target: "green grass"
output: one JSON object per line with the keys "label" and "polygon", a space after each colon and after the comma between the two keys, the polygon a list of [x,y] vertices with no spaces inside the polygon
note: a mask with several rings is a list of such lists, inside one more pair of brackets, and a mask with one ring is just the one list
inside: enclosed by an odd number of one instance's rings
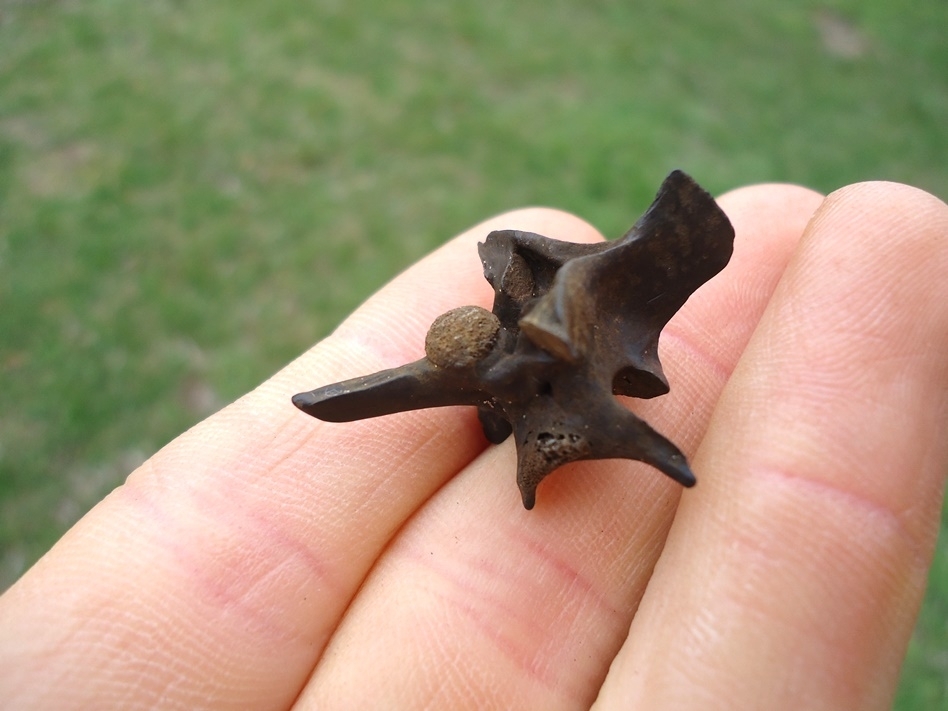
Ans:
{"label": "green grass", "polygon": [[[545,0],[421,3],[375,0],[292,2],[154,0],[148,3],[0,0],[0,590],[13,580],[140,461],[185,428],[261,381],[320,337],[381,283],[453,234],[491,214],[524,204],[547,204],[578,212],[611,236],[624,232],[670,167],[684,167],[714,192],[754,181],[793,181],[827,191],[857,180],[883,178],[909,182],[948,196],[948,42],[948,5],[941,0],[803,2],[772,5],[745,0],[646,3]],[[948,550],[943,536],[898,700],[899,709],[936,708],[948,697]]]}

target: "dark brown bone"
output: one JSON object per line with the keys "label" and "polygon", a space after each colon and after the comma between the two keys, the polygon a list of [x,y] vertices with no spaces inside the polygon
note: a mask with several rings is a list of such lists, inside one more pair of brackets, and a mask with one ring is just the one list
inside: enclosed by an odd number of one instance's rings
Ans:
{"label": "dark brown bone", "polygon": [[476,405],[487,439],[498,444],[513,432],[518,455],[517,479],[525,509],[534,507],[537,486],[552,471],[565,463],[586,459],[628,458],[648,463],[688,488],[697,480],[677,447],[621,405],[614,395],[649,398],[668,393],[669,386],[656,353],[660,331],[693,292],[727,265],[733,249],[734,228],[712,198],[683,172],[675,171],[665,179],[653,204],[621,240],[591,244],[568,243],[527,232],[505,230],[492,232],[478,247],[486,278],[496,291],[492,312],[475,306],[460,307],[437,318],[426,339],[426,357],[414,363],[294,395],[293,402],[302,411],[325,421],[344,422],[416,409],[453,405]]}

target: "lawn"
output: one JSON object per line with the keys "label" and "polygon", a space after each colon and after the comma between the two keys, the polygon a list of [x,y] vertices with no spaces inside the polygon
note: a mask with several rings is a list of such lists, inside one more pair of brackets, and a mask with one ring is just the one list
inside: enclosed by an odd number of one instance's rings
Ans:
{"label": "lawn", "polygon": [[[374,0],[296,2],[0,0],[0,590],[10,584],[73,523],[145,458],[181,431],[260,382],[327,332],[374,289],[445,239],[493,213],[528,204],[549,204],[579,213],[612,237],[625,231],[670,168],[683,167],[714,192],[757,181],[792,181],[827,191],[854,181],[879,178],[904,181],[948,197],[948,4],[941,0],[849,0],[771,4],[740,0],[713,3],[538,0],[428,3]],[[943,535],[898,698],[898,709],[937,708],[948,699],[948,543]]]}

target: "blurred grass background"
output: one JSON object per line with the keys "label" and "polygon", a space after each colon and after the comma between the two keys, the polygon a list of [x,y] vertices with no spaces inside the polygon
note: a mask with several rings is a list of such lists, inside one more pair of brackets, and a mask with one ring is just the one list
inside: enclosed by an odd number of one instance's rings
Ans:
{"label": "blurred grass background", "polygon": [[[828,191],[854,181],[882,178],[912,183],[948,197],[948,4],[942,0],[833,0],[767,4],[750,0],[634,2],[559,0],[466,3],[369,0],[296,2],[0,0],[0,590],[9,585],[80,516],[148,456],[176,434],[252,387],[317,340],[372,291],[442,241],[491,214],[532,203],[576,211],[612,237],[621,234],[645,207],[669,168],[683,167],[714,193],[755,181],[793,181]],[[948,697],[948,546],[943,535],[897,702],[900,709],[939,709]]]}

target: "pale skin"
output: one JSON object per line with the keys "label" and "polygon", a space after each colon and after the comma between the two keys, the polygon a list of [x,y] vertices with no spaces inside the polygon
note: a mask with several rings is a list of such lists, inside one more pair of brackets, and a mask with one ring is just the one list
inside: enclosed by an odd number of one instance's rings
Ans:
{"label": "pale skin", "polygon": [[322,424],[293,408],[291,394],[420,358],[427,327],[437,315],[458,305],[492,303],[474,247],[492,228],[518,228],[576,242],[602,239],[586,222],[553,210],[529,209],[494,218],[458,237],[383,288],[328,338],[251,393],[165,446],[80,522],[0,599],[0,695],[6,708],[423,709],[888,709],[924,590],[938,525],[948,450],[948,206],[908,186],[866,182],[825,197],[797,186],[769,185],[739,189],[719,197],[737,232],[733,260],[693,297],[662,333],[661,355],[672,389],[666,397],[627,404],[688,453],[699,484],[687,492],[646,465],[622,461],[585,462],[563,467],[540,485],[536,509],[524,511],[516,485],[513,443],[488,447],[471,407],[419,411],[348,424]]}

